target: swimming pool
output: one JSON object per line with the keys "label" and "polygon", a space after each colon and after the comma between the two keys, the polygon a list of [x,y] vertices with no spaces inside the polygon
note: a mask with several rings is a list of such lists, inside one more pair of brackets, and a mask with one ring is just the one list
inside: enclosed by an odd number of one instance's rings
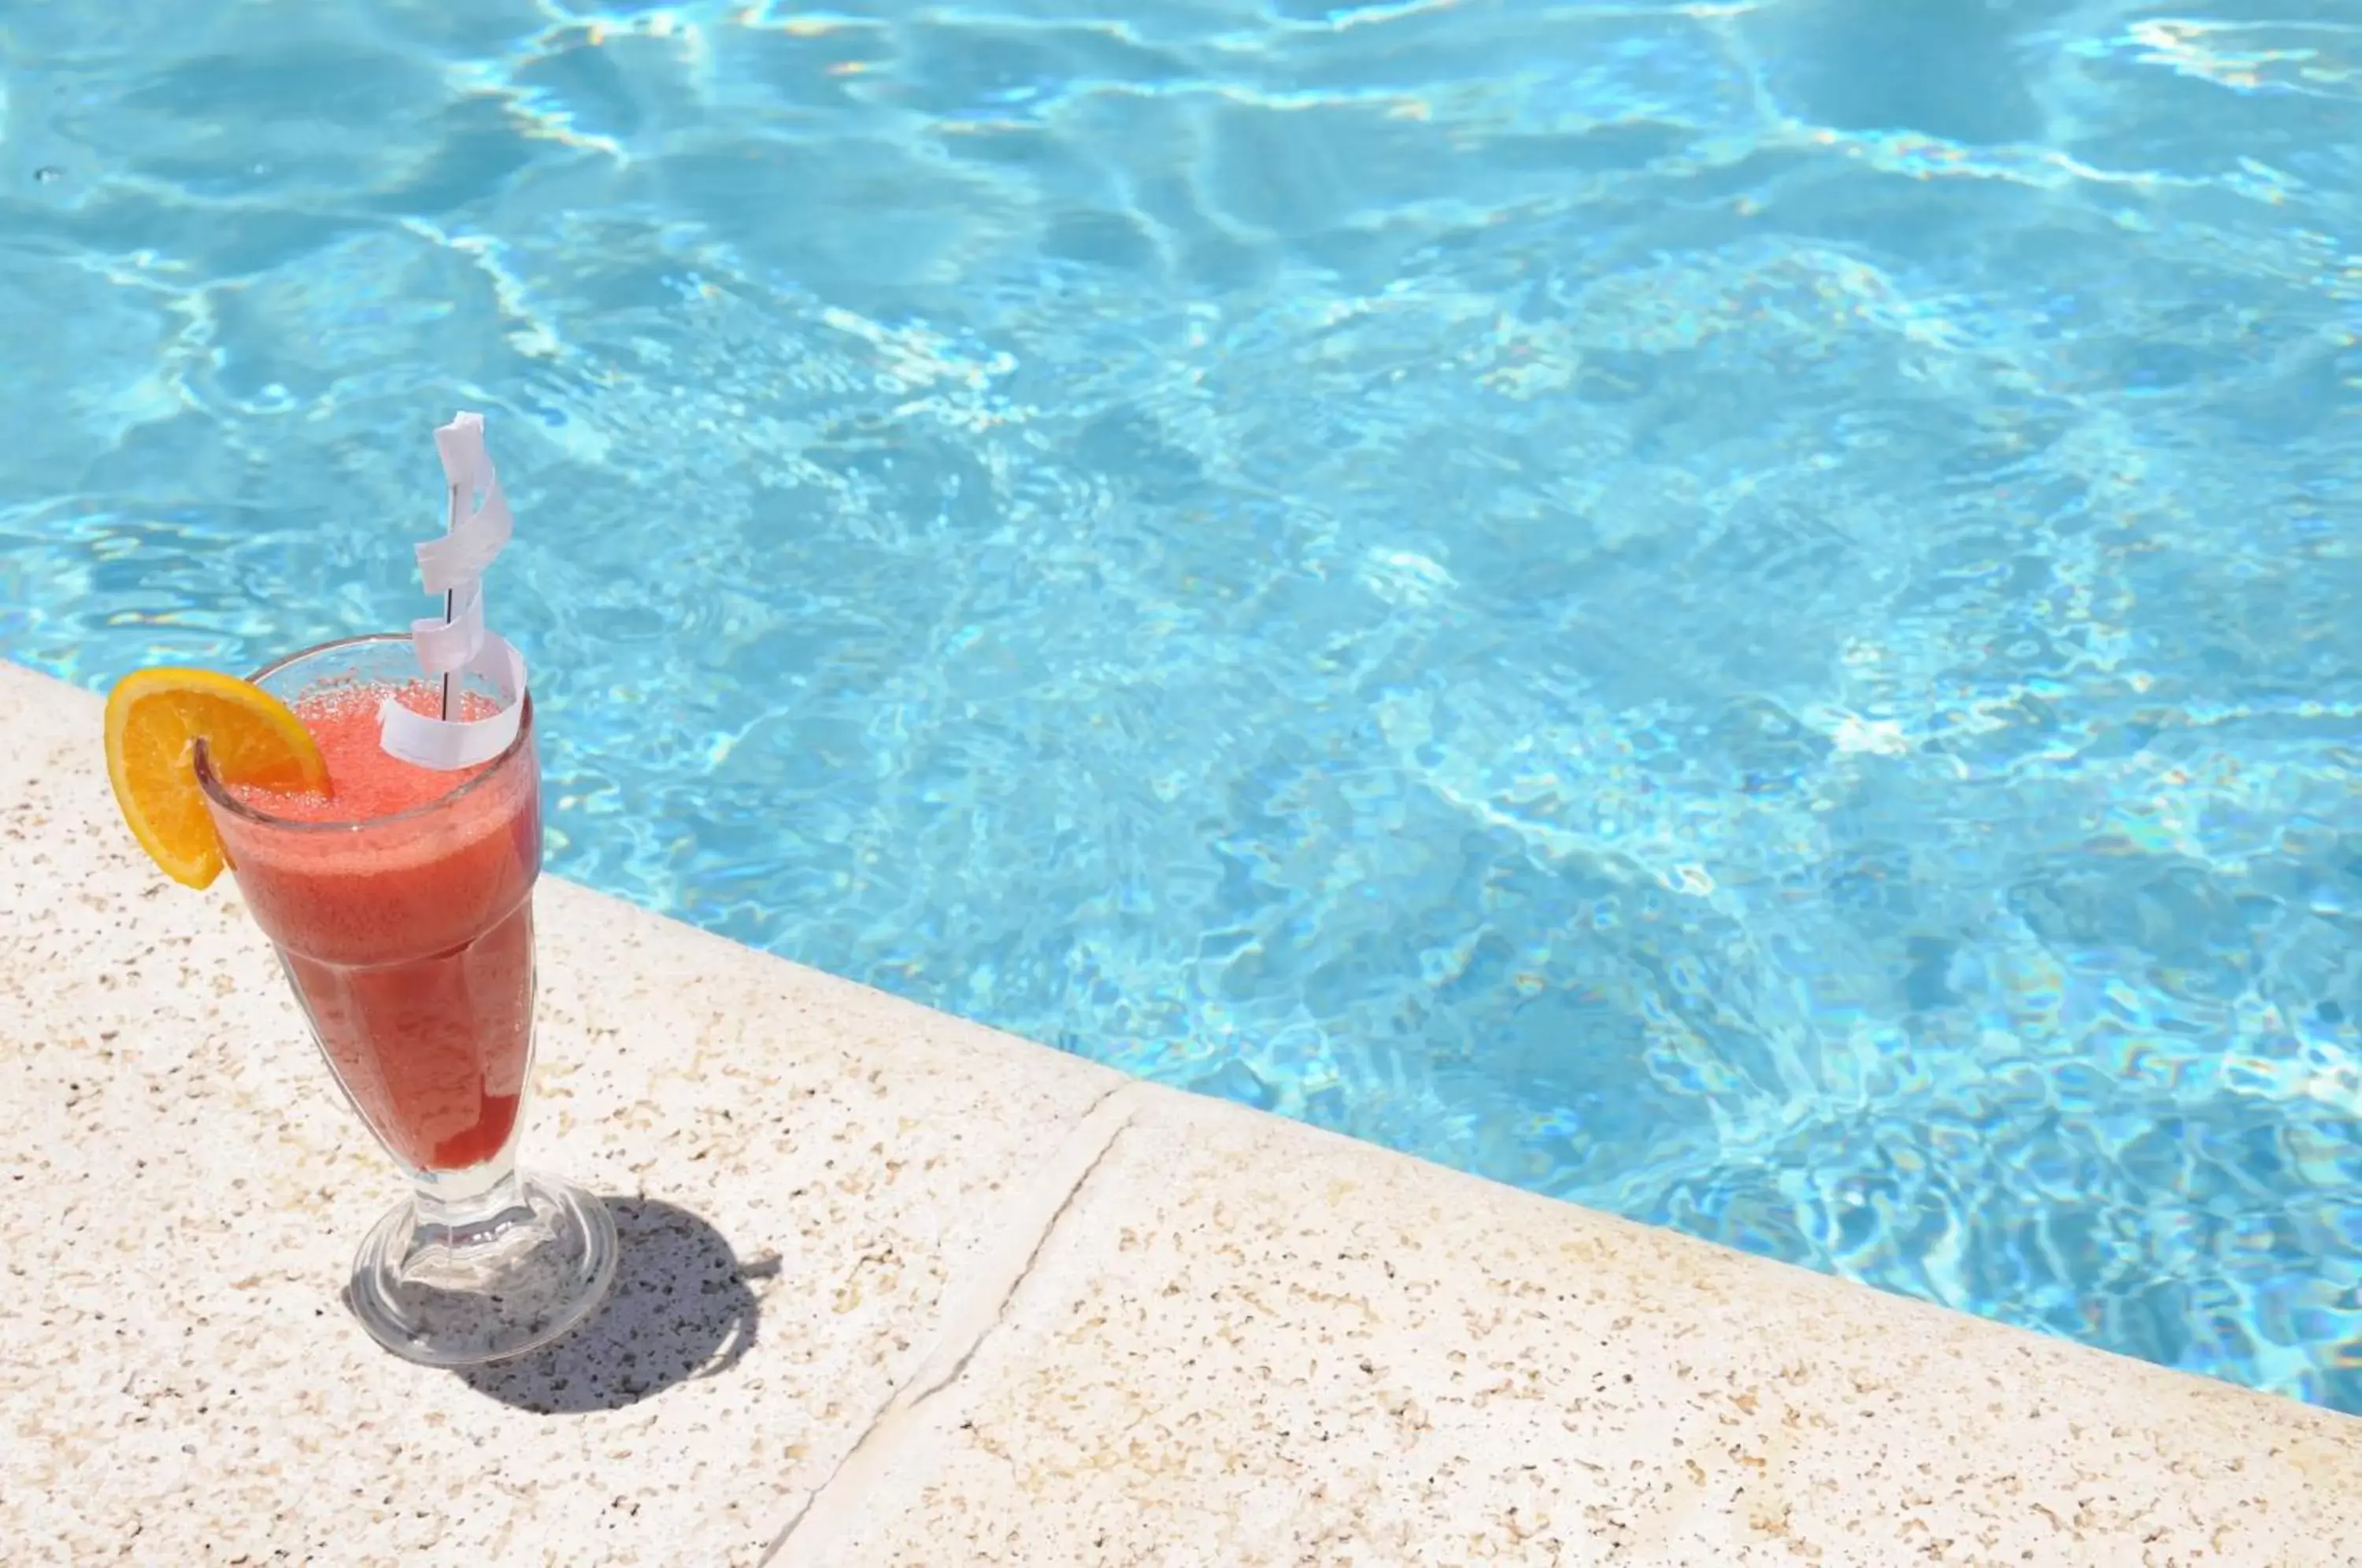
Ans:
{"label": "swimming pool", "polygon": [[430,425],[481,406],[522,523],[490,591],[544,701],[555,868],[735,937],[1142,1073],[1889,1288],[2353,1410],[2362,1396],[2362,35],[2336,4],[2216,6],[2210,21],[2132,5],[1792,0],[1727,6],[1236,3],[606,6],[382,0],[275,7],[132,4],[1,10],[0,653],[97,687],[142,661],[229,667],[422,613],[407,547],[439,525]]}

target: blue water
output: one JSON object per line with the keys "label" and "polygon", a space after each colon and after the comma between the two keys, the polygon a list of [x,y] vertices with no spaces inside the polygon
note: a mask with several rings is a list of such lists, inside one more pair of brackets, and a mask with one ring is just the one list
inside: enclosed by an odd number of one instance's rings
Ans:
{"label": "blue water", "polygon": [[1780,0],[1717,6],[999,0],[958,6],[614,6],[428,0],[0,2],[0,652],[94,686],[151,660],[247,668],[292,646],[425,613],[407,549],[440,525],[431,425],[483,407],[522,530],[490,585],[495,621],[535,661],[559,870],[740,939],[1098,1058],[1565,1197],[2157,1361],[2362,1410],[2362,19],[2350,2]]}

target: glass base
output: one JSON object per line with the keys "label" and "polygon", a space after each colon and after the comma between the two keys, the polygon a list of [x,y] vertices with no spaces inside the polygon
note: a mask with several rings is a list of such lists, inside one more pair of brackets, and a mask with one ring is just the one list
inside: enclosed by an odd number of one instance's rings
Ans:
{"label": "glass base", "polygon": [[370,1335],[395,1356],[438,1368],[468,1366],[520,1356],[547,1343],[583,1321],[602,1303],[614,1278],[618,1247],[615,1221],[603,1203],[571,1185],[544,1175],[518,1173],[462,1210],[418,1196],[405,1199],[378,1221],[361,1245],[349,1284],[348,1305]]}

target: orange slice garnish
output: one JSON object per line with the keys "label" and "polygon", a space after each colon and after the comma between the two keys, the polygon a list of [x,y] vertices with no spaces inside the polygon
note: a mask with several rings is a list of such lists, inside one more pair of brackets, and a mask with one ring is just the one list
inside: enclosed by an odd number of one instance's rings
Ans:
{"label": "orange slice garnish", "polygon": [[195,745],[202,739],[214,772],[222,782],[278,790],[326,793],[329,782],[317,745],[285,703],[248,681],[202,669],[162,668],[137,671],[121,679],[109,694],[104,717],[108,775],[125,821],[142,847],[171,878],[194,889],[209,886],[224,867],[224,854],[194,771]]}

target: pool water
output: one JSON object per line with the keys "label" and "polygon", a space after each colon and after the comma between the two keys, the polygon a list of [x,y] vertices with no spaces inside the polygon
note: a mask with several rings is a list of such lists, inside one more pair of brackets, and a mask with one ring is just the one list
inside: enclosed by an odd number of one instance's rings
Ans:
{"label": "pool water", "polygon": [[1134,1071],[1887,1288],[2351,1410],[2362,1405],[2362,23],[2348,0],[2199,0],[2203,15],[2114,0],[1772,0],[1721,6],[1003,0],[952,6],[163,0],[49,6],[0,4],[0,652],[94,687],[152,660],[228,667],[424,613],[408,547],[440,525],[431,425],[480,406],[521,522],[490,602],[537,674],[557,869],[729,935]]}

